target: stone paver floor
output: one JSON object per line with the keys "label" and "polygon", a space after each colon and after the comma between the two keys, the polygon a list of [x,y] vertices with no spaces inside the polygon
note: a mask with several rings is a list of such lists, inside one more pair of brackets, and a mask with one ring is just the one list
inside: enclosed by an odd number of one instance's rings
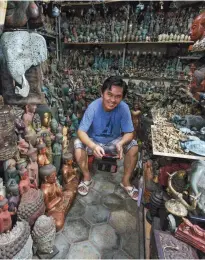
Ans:
{"label": "stone paver floor", "polygon": [[59,253],[53,258],[58,259],[135,259],[140,258],[139,249],[140,251],[139,220],[139,210],[137,206],[137,202],[133,201],[124,191],[119,184],[123,173],[122,166],[118,168],[118,173],[112,173],[97,171],[93,177],[95,183],[86,197],[77,195],[72,207],[67,216],[64,228],[58,235],[57,233],[55,244],[59,251]]}

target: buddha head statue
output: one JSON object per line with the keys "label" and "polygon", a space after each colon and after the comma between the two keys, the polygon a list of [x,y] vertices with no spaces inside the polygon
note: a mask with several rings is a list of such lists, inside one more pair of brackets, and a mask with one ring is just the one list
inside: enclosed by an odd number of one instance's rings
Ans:
{"label": "buddha head statue", "polygon": [[53,117],[50,124],[52,133],[55,133],[53,134],[57,133],[58,123],[56,119],[54,118]]}
{"label": "buddha head statue", "polygon": [[52,184],[56,183],[57,177],[56,171],[56,167],[54,165],[50,164],[43,166],[39,169],[39,174],[41,179],[47,183]]}
{"label": "buddha head statue", "polygon": [[205,12],[202,13],[196,17],[192,24],[190,31],[190,36],[192,41],[202,40],[204,38],[205,34]]}

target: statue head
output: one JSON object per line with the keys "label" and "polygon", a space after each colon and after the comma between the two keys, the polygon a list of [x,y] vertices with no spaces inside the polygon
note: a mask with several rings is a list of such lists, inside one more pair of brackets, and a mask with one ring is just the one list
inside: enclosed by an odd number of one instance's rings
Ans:
{"label": "statue head", "polygon": [[62,144],[63,140],[63,135],[61,133],[57,133],[56,135],[56,139],[55,139],[57,143]]}
{"label": "statue head", "polygon": [[7,211],[8,209],[8,200],[1,195],[0,196],[0,213],[4,211]]}
{"label": "statue head", "polygon": [[68,134],[68,129],[65,125],[62,130],[63,136],[67,136]]}
{"label": "statue head", "polygon": [[39,172],[39,174],[42,180],[43,180],[47,183],[53,184],[56,183],[57,178],[56,175],[56,167],[54,165],[50,164],[40,167]]}
{"label": "statue head", "polygon": [[190,36],[192,41],[202,40],[204,38],[205,34],[205,12],[202,13],[196,17],[192,24],[190,31]]}
{"label": "statue head", "polygon": [[34,114],[37,106],[34,104],[27,104],[25,107],[26,113],[30,113]]}
{"label": "statue head", "polygon": [[65,153],[63,156],[64,163],[68,165],[72,165],[73,161],[73,157],[72,153]]}
{"label": "statue head", "polygon": [[44,112],[43,123],[44,128],[45,127],[49,127],[50,126],[51,118],[51,114],[47,112],[45,114]]}

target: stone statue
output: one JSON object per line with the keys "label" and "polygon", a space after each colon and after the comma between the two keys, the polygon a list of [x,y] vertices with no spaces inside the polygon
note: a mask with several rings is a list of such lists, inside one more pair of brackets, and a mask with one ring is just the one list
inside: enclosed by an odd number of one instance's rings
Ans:
{"label": "stone statue", "polygon": [[192,224],[188,219],[182,217],[183,221],[178,227],[175,233],[175,237],[198,249],[205,253],[205,230],[201,228],[197,225]]}
{"label": "stone statue", "polygon": [[30,144],[29,150],[28,150],[27,154],[29,158],[29,162],[27,166],[28,174],[31,184],[35,185],[34,186],[34,188],[38,188],[39,182],[38,171],[37,154],[37,148],[35,148]]}
{"label": "stone statue", "polygon": [[8,231],[12,228],[11,214],[8,210],[8,200],[2,196],[0,196],[0,234]]}
{"label": "stone statue", "polygon": [[41,138],[38,145],[37,144],[38,153],[37,162],[38,160],[38,165],[41,167],[50,163],[47,157],[46,153],[47,151],[46,146],[42,139],[43,138]]}
{"label": "stone statue", "polygon": [[24,140],[26,139],[24,139],[20,137],[19,136],[18,146],[17,146],[20,153],[20,154],[24,155],[28,155],[27,154],[29,148],[29,144]]}
{"label": "stone statue", "polygon": [[15,179],[15,180],[17,183],[18,184],[20,180],[20,177],[16,168],[16,161],[14,159],[10,159],[8,160],[3,163],[4,167],[4,174],[5,182],[7,182],[10,178]]}
{"label": "stone statue", "polygon": [[30,228],[29,224],[25,221],[17,221],[16,225],[14,226],[10,232],[0,234],[0,259],[32,259],[33,254],[32,252],[32,248],[33,242],[30,235]]}
{"label": "stone statue", "polygon": [[63,228],[66,214],[67,214],[68,206],[71,202],[65,198],[62,191],[62,188],[57,184],[56,169],[54,165],[49,164],[44,166],[40,168],[39,172],[41,180],[42,180],[41,189],[43,191],[45,204],[46,206],[46,214],[53,217],[55,221],[56,228],[57,232]]}
{"label": "stone statue", "polygon": [[23,119],[25,126],[33,125],[32,124],[33,118],[35,113],[36,107],[35,103],[34,105],[32,104],[27,104],[25,107],[25,113],[23,115]]}
{"label": "stone statue", "polygon": [[14,180],[16,179],[9,179],[7,183],[6,182],[7,192],[7,196],[9,208],[8,208],[10,212],[16,213],[17,211],[18,206],[20,202],[19,187],[16,181]]}
{"label": "stone statue", "polygon": [[62,153],[62,149],[63,135],[61,133],[57,133],[56,135],[55,142],[53,146],[53,163],[56,168],[56,171],[58,175],[60,169],[61,163]]}
{"label": "stone statue", "polygon": [[31,188],[31,185],[29,179],[25,177],[26,178],[23,177],[20,183],[19,189],[21,197],[20,203],[17,212],[18,218],[26,220],[29,224],[31,226],[33,225],[38,217],[44,214],[45,210],[45,206],[42,191],[39,189],[35,189]]}
{"label": "stone statue", "polygon": [[0,196],[6,197],[6,188],[3,184],[3,180],[4,179],[0,178]]}
{"label": "stone statue", "polygon": [[63,140],[62,144],[63,154],[65,154],[68,150],[69,143],[68,136],[68,127],[64,126],[62,131],[63,133]]}
{"label": "stone statue", "polygon": [[39,254],[43,253],[44,254],[51,254],[53,251],[54,244],[55,240],[56,232],[55,222],[53,218],[45,215],[43,215],[39,217],[35,223],[32,233],[32,237],[34,242],[34,246]]}

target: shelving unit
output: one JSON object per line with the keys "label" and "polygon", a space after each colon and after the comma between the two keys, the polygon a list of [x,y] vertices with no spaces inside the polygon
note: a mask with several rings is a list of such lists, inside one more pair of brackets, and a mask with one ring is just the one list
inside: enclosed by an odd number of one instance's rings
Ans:
{"label": "shelving unit", "polygon": [[121,45],[128,44],[190,44],[194,42],[186,41],[188,42],[66,42],[65,44],[65,42],[62,44],[69,45],[112,45],[110,44],[114,45],[116,45],[123,44]]}

